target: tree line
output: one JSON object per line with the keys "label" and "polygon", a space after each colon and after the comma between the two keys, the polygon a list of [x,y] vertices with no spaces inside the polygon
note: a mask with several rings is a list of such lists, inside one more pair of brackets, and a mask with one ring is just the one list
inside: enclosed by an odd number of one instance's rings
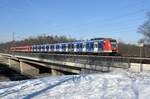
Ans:
{"label": "tree line", "polygon": [[34,45],[43,44],[52,44],[56,43],[69,42],[76,41],[76,39],[74,38],[72,38],[64,36],[56,36],[58,35],[53,36],[39,35],[41,36],[34,37],[30,37],[23,40],[17,41],[12,41],[4,43],[1,43],[0,46],[0,52],[9,52],[10,48],[10,47],[21,46],[29,45],[33,45],[36,44]]}
{"label": "tree line", "polygon": [[[19,46],[32,45],[36,44],[34,45],[39,44],[51,44],[56,43],[69,42],[76,41],[76,39],[75,38],[71,38],[64,36],[39,36],[37,37],[36,37],[32,38],[34,37],[27,38],[23,40],[19,41],[14,41],[3,43],[0,44],[0,52],[6,52],[6,53],[10,51],[10,47]],[[119,53],[123,56],[140,56],[140,49],[141,51],[140,47],[134,44],[127,44],[123,42],[118,42],[118,49]],[[150,57],[150,46],[148,45],[144,45],[144,47],[142,47],[142,56],[145,57]]]}
{"label": "tree line", "polygon": [[119,53],[123,56],[134,57],[150,57],[150,45],[146,44],[142,47],[134,44],[128,44],[121,42],[119,42],[118,45],[118,49]]}

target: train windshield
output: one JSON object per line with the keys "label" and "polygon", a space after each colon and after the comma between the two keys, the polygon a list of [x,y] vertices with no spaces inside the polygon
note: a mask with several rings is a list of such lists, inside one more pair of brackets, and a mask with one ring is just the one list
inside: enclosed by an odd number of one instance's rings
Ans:
{"label": "train windshield", "polygon": [[112,48],[116,48],[117,46],[117,44],[116,40],[111,40],[111,44]]}

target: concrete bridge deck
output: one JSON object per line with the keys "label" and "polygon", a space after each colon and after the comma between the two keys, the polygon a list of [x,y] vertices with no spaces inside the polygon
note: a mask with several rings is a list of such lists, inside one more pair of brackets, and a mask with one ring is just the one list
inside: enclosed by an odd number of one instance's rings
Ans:
{"label": "concrete bridge deck", "polygon": [[42,68],[46,68],[47,71],[53,75],[60,75],[70,73],[78,74],[83,73],[104,72],[108,72],[116,68],[130,69],[137,72],[144,71],[149,71],[150,69],[150,59],[148,58],[143,59],[139,58],[133,58],[127,57],[129,58],[121,57],[103,56],[97,56],[79,55],[66,55],[60,54],[36,53],[23,53],[19,55],[3,54],[1,54],[1,58],[2,56],[6,61],[5,63],[7,64],[12,68],[26,75],[35,75],[39,74]]}

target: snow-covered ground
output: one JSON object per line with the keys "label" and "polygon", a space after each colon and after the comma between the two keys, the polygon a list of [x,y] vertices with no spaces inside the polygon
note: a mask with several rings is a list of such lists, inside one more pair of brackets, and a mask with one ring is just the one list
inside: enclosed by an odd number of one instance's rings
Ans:
{"label": "snow-covered ground", "polygon": [[0,98],[7,99],[14,99],[19,98],[28,99],[32,98],[41,99],[49,98],[47,99],[113,99],[148,99],[150,95],[150,74],[146,73],[134,73],[126,72],[121,70],[117,70],[119,71],[115,72],[100,74],[79,75],[60,76],[56,77],[47,77],[29,80],[4,82],[0,82]]}

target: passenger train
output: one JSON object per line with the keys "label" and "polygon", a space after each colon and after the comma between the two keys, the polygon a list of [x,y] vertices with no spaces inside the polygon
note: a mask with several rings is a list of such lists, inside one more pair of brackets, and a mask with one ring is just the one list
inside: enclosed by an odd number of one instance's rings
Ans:
{"label": "passenger train", "polygon": [[55,53],[74,53],[79,54],[77,53],[84,54],[90,53],[93,54],[95,53],[100,54],[104,54],[117,53],[118,51],[117,41],[115,39],[109,38],[97,38],[93,39],[85,41],[81,41],[71,42],[63,43],[49,44],[33,45],[20,46],[16,47],[12,47],[9,49],[13,52],[30,52],[37,53],[35,52],[41,53],[45,53],[43,52],[48,53],[52,52]]}

